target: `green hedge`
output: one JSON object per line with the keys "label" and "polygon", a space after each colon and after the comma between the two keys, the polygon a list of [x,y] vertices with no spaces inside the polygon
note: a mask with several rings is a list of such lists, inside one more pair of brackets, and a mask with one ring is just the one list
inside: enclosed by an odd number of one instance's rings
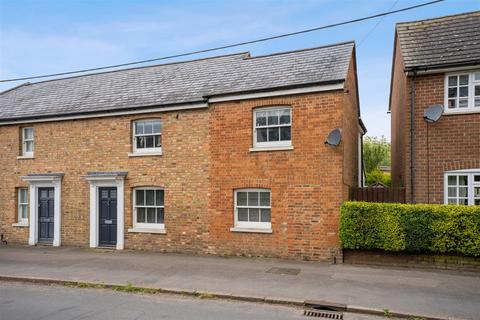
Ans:
{"label": "green hedge", "polygon": [[480,256],[480,206],[465,206],[443,205],[376,203],[358,202],[345,202],[341,208],[340,235],[343,248],[348,249],[378,249],[390,251],[445,253],[461,254],[471,256]]}

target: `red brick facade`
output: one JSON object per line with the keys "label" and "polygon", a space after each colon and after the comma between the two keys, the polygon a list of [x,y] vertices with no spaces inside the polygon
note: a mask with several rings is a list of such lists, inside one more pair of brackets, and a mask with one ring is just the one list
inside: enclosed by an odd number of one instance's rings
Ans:
{"label": "red brick facade", "polygon": [[[358,111],[355,67],[352,63],[344,90],[218,103],[211,103],[207,109],[158,113],[39,123],[31,124],[35,129],[35,159],[18,159],[21,125],[0,125],[0,178],[0,231],[10,243],[27,244],[28,228],[11,226],[17,221],[16,188],[28,185],[20,177],[32,173],[63,172],[61,211],[61,245],[89,246],[89,185],[84,176],[90,171],[126,171],[124,200],[125,220],[125,248],[146,250],[234,255],[265,256],[299,259],[326,260],[340,255],[338,232],[339,206],[347,197],[349,187],[356,186],[358,179]],[[253,108],[278,105],[292,107],[292,150],[251,152]],[[236,188],[271,188],[272,206],[272,233],[266,234],[232,232],[233,220],[233,193]],[[132,227],[132,188],[139,186],[163,187],[165,191],[165,234],[132,233],[127,230]],[[162,119],[162,156],[130,157],[132,121],[143,118]],[[343,141],[337,148],[324,145],[325,136],[336,127],[343,129]]]}
{"label": "red brick facade", "polygon": [[[415,186],[414,191],[415,203],[444,203],[444,171],[480,168],[480,113],[450,114],[444,114],[439,121],[428,125],[428,144],[427,140],[427,124],[423,118],[425,110],[430,106],[436,104],[444,104],[444,90],[445,72],[420,75],[415,76],[415,103],[414,123],[415,131],[414,140]],[[406,186],[407,201],[412,203],[410,177],[410,92],[413,77],[405,75],[400,51],[397,46],[392,92],[391,108],[392,152],[392,181],[395,186]]]}

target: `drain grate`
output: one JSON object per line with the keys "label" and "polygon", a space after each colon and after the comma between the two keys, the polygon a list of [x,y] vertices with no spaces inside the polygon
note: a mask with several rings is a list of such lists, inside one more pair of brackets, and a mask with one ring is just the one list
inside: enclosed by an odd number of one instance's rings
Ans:
{"label": "drain grate", "polygon": [[265,272],[270,273],[276,274],[291,275],[297,275],[300,273],[300,269],[290,268],[286,268],[272,267]]}
{"label": "drain grate", "polygon": [[304,310],[304,315],[310,317],[324,318],[328,319],[343,320],[343,313],[341,312],[329,311],[325,310],[321,310],[307,309],[309,310]]}

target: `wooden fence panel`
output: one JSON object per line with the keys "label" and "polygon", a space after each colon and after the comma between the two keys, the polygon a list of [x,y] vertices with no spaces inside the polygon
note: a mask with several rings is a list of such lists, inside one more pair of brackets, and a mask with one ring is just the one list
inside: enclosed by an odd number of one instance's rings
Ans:
{"label": "wooden fence panel", "polygon": [[363,188],[352,188],[350,194],[350,200],[357,201],[375,202],[394,203],[406,203],[405,188],[397,188],[375,187],[365,187]]}

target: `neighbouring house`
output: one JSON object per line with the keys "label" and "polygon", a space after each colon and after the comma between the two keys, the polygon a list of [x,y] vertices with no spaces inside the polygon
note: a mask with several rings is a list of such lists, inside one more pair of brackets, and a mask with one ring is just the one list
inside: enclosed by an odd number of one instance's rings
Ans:
{"label": "neighbouring house", "polygon": [[[414,203],[427,203],[480,205],[480,11],[424,20],[396,24],[390,96],[392,150],[392,182],[394,186],[405,186],[407,201]],[[438,121],[428,123],[424,119],[425,111],[434,105],[443,105],[443,113]]]}
{"label": "neighbouring house", "polygon": [[[325,260],[341,256],[338,231],[340,204],[348,198],[349,188],[361,184],[361,136],[366,131],[360,119],[354,42],[347,42],[322,47],[255,57],[243,53],[24,84],[0,94],[0,210],[1,232],[10,243],[110,247],[158,251],[278,257],[297,259]],[[324,144],[327,136],[335,128],[341,129],[342,139],[338,146]]]}

